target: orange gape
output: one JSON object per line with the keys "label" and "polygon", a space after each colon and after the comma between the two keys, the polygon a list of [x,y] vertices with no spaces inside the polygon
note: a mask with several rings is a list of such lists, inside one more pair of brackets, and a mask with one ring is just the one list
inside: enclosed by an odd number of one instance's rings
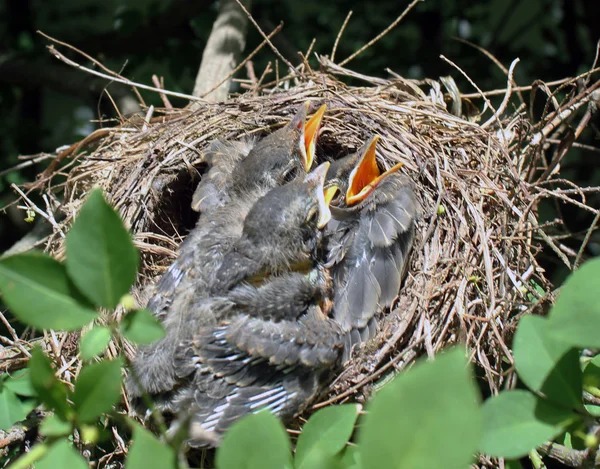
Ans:
{"label": "orange gape", "polygon": [[316,140],[323,116],[327,106],[324,103],[318,110],[306,123],[304,127],[304,142],[306,154],[306,165],[305,170],[308,172],[312,166],[315,154]]}
{"label": "orange gape", "polygon": [[351,173],[349,179],[349,186],[346,195],[346,205],[352,205],[365,199],[385,176],[397,171],[402,167],[403,163],[399,163],[394,166],[382,174],[379,169],[376,159],[376,145],[379,137],[375,135],[371,141],[367,150],[359,163]]}

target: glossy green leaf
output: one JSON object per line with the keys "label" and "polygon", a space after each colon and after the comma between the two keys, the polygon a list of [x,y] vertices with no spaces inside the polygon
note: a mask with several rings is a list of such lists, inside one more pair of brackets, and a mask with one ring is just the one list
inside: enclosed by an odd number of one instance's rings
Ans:
{"label": "glossy green leaf", "polygon": [[304,426],[297,442],[294,465],[296,469],[306,469],[318,467],[319,461],[334,456],[345,448],[348,441],[354,430],[354,426],[361,407],[357,404],[350,404],[346,405],[330,406],[319,410],[312,416]]}
{"label": "glossy green leaf", "polygon": [[41,329],[72,330],[77,329],[92,321],[98,315],[95,311],[81,304],[77,299],[79,294],[69,279],[64,266],[57,261],[44,254],[32,252],[8,257],[0,260],[0,290],[3,294],[3,299],[13,314],[25,324]]}
{"label": "glossy green leaf", "polygon": [[66,244],[67,250],[66,268],[69,275],[78,288],[97,306],[113,309],[117,306],[121,297],[128,292],[135,279],[139,259],[137,251],[117,212],[106,202],[100,190],[94,190],[86,201],[67,236]]}
{"label": "glossy green leaf", "polygon": [[121,330],[124,336],[129,340],[140,345],[149,344],[158,340],[165,336],[165,332],[162,326],[150,311],[143,309],[128,313],[123,319],[120,325]]}
{"label": "glossy green leaf", "polygon": [[33,388],[36,392],[38,396],[49,410],[53,410],[57,415],[66,420],[68,420],[72,412],[67,401],[68,391],[66,385],[58,380],[52,367],[50,360],[39,347],[34,347],[31,353],[32,357],[29,361],[28,368],[30,372],[29,376]]}
{"label": "glossy green leaf", "polygon": [[33,397],[37,395],[31,384],[31,381],[29,375],[29,369],[27,368],[3,375],[3,385],[18,395],[29,397]]}
{"label": "glossy green leaf", "polygon": [[568,277],[561,290],[558,298],[550,313],[548,323],[548,331],[559,340],[574,347],[585,348],[600,348],[600,336],[597,332],[600,328],[600,303],[597,296],[600,286],[600,258],[596,258],[587,262]]}
{"label": "glossy green leaf", "polygon": [[412,369],[400,375],[378,392],[367,408],[367,414],[359,424],[358,443],[362,465],[366,468],[425,469],[440,467],[447,469],[467,469],[479,444],[481,422],[478,394],[463,349],[458,348],[440,355],[432,362],[421,362]]}
{"label": "glossy green leaf", "polygon": [[566,344],[558,341],[546,332],[547,319],[535,316],[525,316],[520,321],[514,338],[513,347],[515,365],[519,376],[528,387],[534,391],[543,393],[550,400],[565,407],[579,409],[582,405],[582,374],[579,364],[579,351]]}
{"label": "glossy green leaf", "polygon": [[292,467],[292,462],[290,448],[290,442],[286,432],[279,420],[266,410],[247,416],[234,424],[226,434],[216,454],[216,469],[287,469]]}
{"label": "glossy green leaf", "polygon": [[103,353],[111,339],[111,332],[109,328],[102,326],[97,326],[86,332],[80,340],[80,355],[83,360],[90,360]]}
{"label": "glossy green leaf", "polygon": [[56,469],[60,468],[77,469],[89,469],[89,466],[86,460],[77,451],[67,439],[61,439],[52,446],[46,455],[39,460],[34,466],[37,469]]}
{"label": "glossy green leaf", "polygon": [[0,390],[0,430],[6,430],[17,422],[24,420],[31,409],[24,405],[22,402],[14,392],[5,387]]}
{"label": "glossy green leaf", "polygon": [[133,434],[133,442],[128,454],[124,469],[145,469],[152,468],[177,469],[176,458],[173,449],[161,442],[147,430],[140,426],[136,425]]}
{"label": "glossy green leaf", "polygon": [[83,367],[75,384],[75,389],[73,395],[73,401],[77,419],[81,423],[88,423],[93,421],[103,413],[109,412],[112,408],[120,399],[121,375],[121,370],[123,366],[123,361],[120,357],[114,360],[104,360],[100,362],[87,365]]}
{"label": "glossy green leaf", "polygon": [[513,390],[503,392],[487,400],[482,407],[484,426],[480,451],[494,457],[517,458],[524,456],[533,449],[563,432],[566,426],[578,419],[576,414],[563,407],[557,406],[536,396],[527,390]]}
{"label": "glossy green leaf", "polygon": [[70,434],[72,430],[72,424],[61,419],[57,415],[53,414],[47,416],[42,422],[40,426],[40,433],[45,436],[65,436]]}

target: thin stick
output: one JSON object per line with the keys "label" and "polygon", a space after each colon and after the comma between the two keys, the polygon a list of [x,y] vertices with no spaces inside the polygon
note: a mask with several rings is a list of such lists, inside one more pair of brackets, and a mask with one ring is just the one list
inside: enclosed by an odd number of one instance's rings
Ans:
{"label": "thin stick", "polygon": [[502,130],[502,125],[497,115],[497,111],[493,106],[490,101],[483,93],[483,92],[464,71],[453,62],[449,59],[444,56],[445,55],[440,55],[440,58],[448,63],[458,70],[468,81],[480,94],[483,99],[488,107],[492,110],[494,114],[494,118],[498,123]]}
{"label": "thin stick", "polygon": [[51,54],[55,56],[59,60],[75,68],[91,74],[97,76],[116,82],[121,83],[126,85],[160,93],[167,95],[181,98],[192,101],[204,101],[203,99],[190,95],[164,90],[134,82],[130,80],[119,78],[102,73],[96,71],[83,66],[69,59],[57,50],[51,44],[48,48]]}
{"label": "thin stick", "polygon": [[563,158],[568,152],[571,147],[571,143],[579,138],[584,129],[585,129],[590,121],[592,116],[592,112],[590,108],[588,108],[585,113],[577,127],[573,135],[570,143],[568,142],[569,136],[564,137],[567,144],[562,147],[559,144],[556,157],[554,157],[548,166],[539,179],[543,180],[547,178],[551,175],[557,166],[561,163]]}
{"label": "thin stick", "polygon": [[60,227],[55,221],[53,215],[52,217],[35,205],[19,188],[16,184],[12,183],[11,186],[23,199],[27,203],[28,207],[37,213],[49,222],[53,227],[60,235],[63,238],[65,238],[65,234]]}
{"label": "thin stick", "polygon": [[393,22],[385,30],[354,53],[339,64],[341,66],[343,66],[370,47],[382,38],[398,24],[407,14],[414,6],[422,0],[413,0],[399,17]]}
{"label": "thin stick", "polygon": [[334,44],[331,55],[331,61],[334,62],[335,60],[335,55],[341,37],[353,13],[353,11],[349,11],[339,31],[335,41]]}
{"label": "thin stick", "polygon": [[[95,59],[89,55],[73,46],[72,45],[58,40],[38,30],[37,33],[51,41],[57,44],[61,45],[70,49],[76,52],[92,62],[105,71],[109,74],[121,79],[126,79],[118,73],[111,70]],[[134,87],[133,90],[142,106],[146,107],[146,104],[142,97],[139,93]]]}
{"label": "thin stick", "polygon": [[507,90],[504,98],[500,106],[493,116],[480,127],[485,129],[496,119],[500,124],[500,117],[505,111],[508,106],[512,92],[513,78],[514,69],[517,64],[520,60],[519,58],[516,58],[511,64],[508,71],[507,86]]}
{"label": "thin stick", "polygon": [[[488,51],[482,47],[467,40],[456,37],[452,38],[457,41],[465,44],[477,50],[483,54],[491,60],[504,74],[508,76],[509,72],[503,64],[492,54]],[[524,99],[515,81],[512,79],[513,90],[516,91],[519,96],[521,103],[525,103]]]}
{"label": "thin stick", "polygon": [[202,95],[201,98],[205,97],[221,86],[221,85],[227,81],[240,70],[245,66],[247,62],[251,60],[269,41],[271,37],[280,32],[283,26],[283,23],[280,23],[265,39],[255,50],[251,53],[230,73],[219,83],[207,92]]}
{"label": "thin stick", "polygon": [[573,265],[574,269],[578,268],[585,249],[590,240],[591,236],[595,229],[597,224],[600,219],[600,210],[596,215],[589,228],[586,233],[586,235],[579,249],[575,260]]}
{"label": "thin stick", "polygon": [[245,12],[248,18],[253,24],[269,45],[275,54],[290,68],[297,74],[299,74],[297,70],[279,51],[273,44],[268,36],[264,32],[257,23],[240,0],[236,0],[241,9]]}
{"label": "thin stick", "polygon": [[53,157],[53,155],[46,155],[40,156],[30,160],[25,161],[5,170],[0,171],[0,176],[11,173],[11,172],[16,171],[40,162]]}
{"label": "thin stick", "polygon": [[[600,72],[600,66],[589,71],[572,78],[567,78],[546,83],[547,86],[558,86],[563,85],[567,83],[572,83],[583,78],[587,78],[596,73]],[[483,96],[495,96],[502,95],[506,93],[506,88],[483,92]],[[482,93],[466,93],[461,95],[461,97],[470,99],[482,97]],[[525,91],[532,91],[533,85],[514,87],[513,90],[518,92]]]}
{"label": "thin stick", "polygon": [[[172,110],[173,108],[172,104],[170,102],[167,97],[164,93],[160,93],[159,95],[166,109]],[[152,74],[152,80],[155,86],[160,89],[164,89],[164,85],[161,82],[156,74]]]}

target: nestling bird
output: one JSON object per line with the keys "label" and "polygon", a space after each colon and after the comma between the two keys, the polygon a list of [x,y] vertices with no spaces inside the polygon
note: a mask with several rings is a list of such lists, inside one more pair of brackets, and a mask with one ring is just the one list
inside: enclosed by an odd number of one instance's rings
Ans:
{"label": "nestling bird", "polygon": [[192,209],[202,212],[218,209],[227,204],[232,198],[236,198],[263,187],[272,188],[295,179],[308,172],[313,165],[316,147],[316,140],[326,106],[322,105],[314,115],[306,122],[306,118],[311,102],[306,102],[287,125],[257,142],[250,140],[243,140],[239,142],[215,142],[205,157],[210,169],[200,182],[192,198]]}
{"label": "nestling bird", "polygon": [[[338,325],[327,316],[327,303],[324,299],[328,281],[323,269],[313,268],[307,273],[290,270],[309,261],[318,242],[319,231],[329,219],[329,210],[324,200],[323,185],[329,163],[324,163],[304,179],[273,189],[253,206],[245,220],[243,234],[225,255],[217,276],[215,296],[199,300],[198,308],[221,308],[219,323],[198,328],[190,340],[182,342],[175,355],[175,368],[178,376],[190,380],[174,395],[175,408],[180,410],[179,424],[184,425],[191,412],[189,445],[194,446],[215,446],[229,425],[244,415],[266,408],[285,419],[299,413],[321,388],[324,377],[339,359],[343,343],[342,332]],[[246,282],[257,277],[260,284],[253,285]]]}
{"label": "nestling bird", "polygon": [[181,245],[178,257],[156,285],[154,294],[148,303],[148,307],[161,321],[166,330],[166,336],[152,345],[139,347],[133,366],[135,375],[128,378],[127,387],[130,397],[137,398],[142,394],[140,387],[155,397],[157,407],[169,410],[169,398],[160,394],[170,392],[177,384],[177,378],[173,372],[173,355],[177,344],[188,336],[190,329],[187,324],[192,318],[199,324],[210,324],[216,320],[210,313],[194,310],[191,304],[198,296],[207,295],[225,253],[241,235],[244,221],[253,204],[271,189],[287,181],[302,177],[313,163],[318,130],[325,110],[324,104],[311,119],[306,120],[309,103],[305,103],[299,110],[289,124],[254,144],[238,143],[220,143],[213,147],[211,159],[212,167],[204,177],[195,193],[193,203],[202,213],[196,226]]}
{"label": "nestling bird", "polygon": [[375,135],[358,152],[333,162],[328,175],[328,184],[334,184],[341,189],[342,199],[337,207],[331,206],[332,219],[326,230],[327,266],[331,268],[334,292],[332,317],[347,335],[343,361],[348,361],[353,346],[372,337],[376,330],[376,314],[386,307],[390,307],[398,295],[414,234],[414,226],[417,210],[417,204],[410,181],[404,176],[397,172],[402,165],[398,164],[382,173],[379,169],[376,158],[376,145],[379,138]]}

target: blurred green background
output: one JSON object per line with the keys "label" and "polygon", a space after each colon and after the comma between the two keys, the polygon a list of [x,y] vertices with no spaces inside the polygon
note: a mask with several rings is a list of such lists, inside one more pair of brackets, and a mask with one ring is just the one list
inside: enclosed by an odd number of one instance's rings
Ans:
{"label": "blurred green background", "polygon": [[[134,81],[151,84],[152,73],[164,78],[165,88],[190,94],[203,50],[218,8],[214,0],[60,0],[3,0],[0,8],[0,208],[15,198],[10,184],[31,180],[50,160],[18,171],[2,172],[22,162],[18,156],[54,151],[59,147],[79,140],[100,125],[98,119],[110,125],[116,114],[103,89],[118,101],[132,93],[127,88],[91,76],[60,63],[47,52],[48,40],[37,34],[37,30],[75,46]],[[593,62],[600,33],[600,0],[427,0],[418,5],[394,30],[347,66],[365,74],[387,77],[386,67],[409,78],[453,76],[464,93],[474,91],[457,72],[438,57],[443,54],[458,64],[484,90],[504,87],[506,79],[500,70],[480,52],[455,38],[465,39],[489,50],[507,67],[515,57],[521,58],[514,77],[519,85],[529,85],[536,79],[549,81],[575,75],[589,69]],[[267,33],[283,20],[284,30],[275,37],[274,43],[285,56],[297,64],[297,50],[306,51],[312,39],[316,38],[315,52],[330,55],[335,38],[349,10],[354,11],[336,53],[337,61],[345,58],[388,26],[408,5],[409,1],[295,0],[252,0],[251,12]],[[562,167],[562,176],[584,186],[600,185],[600,153],[576,150],[571,151]],[[22,212],[10,210],[0,214],[0,253],[30,229]],[[591,224],[591,214],[547,203],[541,207],[543,219],[552,219],[559,215],[566,219],[566,232],[577,233]],[[254,61],[257,76],[274,56],[268,48],[263,48]],[[598,116],[580,142],[598,146]],[[246,53],[254,49],[263,39],[253,26],[249,25]],[[156,93],[141,93],[148,104],[162,105]],[[599,244],[593,238],[587,254],[596,254]],[[554,274],[558,283],[564,272],[559,267]],[[182,106],[187,102],[172,99],[173,105]]]}

